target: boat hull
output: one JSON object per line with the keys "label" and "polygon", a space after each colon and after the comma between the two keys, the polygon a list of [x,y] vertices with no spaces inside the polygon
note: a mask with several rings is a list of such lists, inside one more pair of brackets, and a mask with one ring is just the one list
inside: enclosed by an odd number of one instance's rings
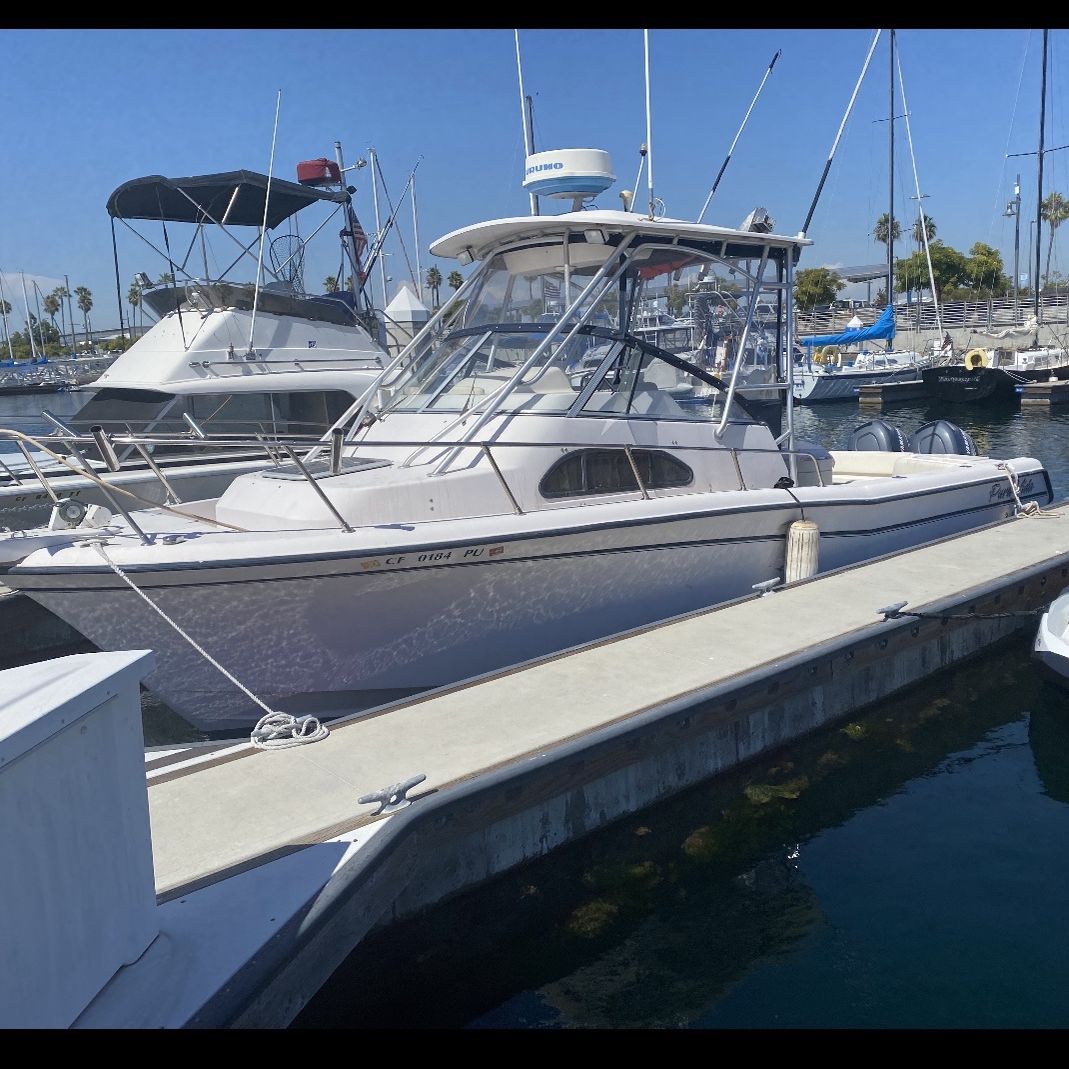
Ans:
{"label": "boat hull", "polygon": [[923,370],[922,375],[925,391],[931,397],[941,401],[955,403],[1007,403],[1019,400],[1018,387],[1027,379],[1018,372],[1010,373],[1000,368],[983,367],[970,369],[962,365],[947,365]]}
{"label": "boat hull", "polygon": [[1066,637],[1069,632],[1069,591],[1063,591],[1041,616],[1034,641],[1032,655],[1048,680],[1069,689],[1069,642]]}
{"label": "boat hull", "polygon": [[[141,591],[232,675],[273,709],[331,717],[352,714],[421,690],[453,683],[752,593],[754,584],[783,576],[787,533],[800,514],[794,495],[819,528],[819,570],[841,567],[1008,518],[1016,511],[1008,479],[989,470],[986,477],[920,492],[866,487],[796,488],[785,502],[744,507],[741,492],[682,496],[675,514],[599,524],[588,506],[581,521],[557,511],[544,521],[562,526],[517,535],[506,516],[488,518],[479,542],[421,541],[417,530],[392,549],[345,549],[361,536],[337,533],[337,552],[301,554],[301,533],[277,532],[277,555],[201,565],[192,555],[164,569],[126,564],[121,545],[110,548]],[[159,665],[144,682],[161,700],[201,731],[231,733],[249,729],[264,712],[99,559],[83,568],[53,568],[36,553],[7,578],[102,649],[153,648]],[[1020,473],[1018,493],[1024,503],[1051,501],[1049,479],[1041,468]],[[208,558],[210,534],[189,542]]]}
{"label": "boat hull", "polygon": [[916,368],[908,367],[883,371],[841,371],[821,372],[795,371],[794,386],[794,401],[807,404],[831,401],[857,401],[860,386],[896,382],[915,382],[920,380],[920,373]]}

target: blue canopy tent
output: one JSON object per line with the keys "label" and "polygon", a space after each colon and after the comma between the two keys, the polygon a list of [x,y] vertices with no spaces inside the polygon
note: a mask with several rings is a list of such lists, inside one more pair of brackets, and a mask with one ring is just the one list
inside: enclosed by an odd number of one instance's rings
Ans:
{"label": "blue canopy tent", "polygon": [[888,305],[874,323],[870,326],[847,330],[833,334],[816,335],[799,339],[799,343],[808,347],[811,356],[813,346],[824,345],[844,345],[873,340],[894,339],[896,332],[896,327],[893,306]]}

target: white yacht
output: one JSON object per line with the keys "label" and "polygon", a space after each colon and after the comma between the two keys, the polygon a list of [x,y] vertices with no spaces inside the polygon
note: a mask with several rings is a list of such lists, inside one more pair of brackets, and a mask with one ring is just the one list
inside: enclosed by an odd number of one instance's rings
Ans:
{"label": "white yacht", "polygon": [[[140,300],[159,320],[87,388],[85,405],[64,421],[50,416],[57,432],[41,442],[43,451],[27,449],[12,432],[2,432],[9,448],[0,451],[0,528],[27,529],[46,523],[58,498],[76,507],[134,507],[219,494],[235,475],[262,467],[269,460],[258,439],[314,442],[373,383],[384,364],[383,330],[364,293],[366,240],[352,206],[352,188],[343,184],[339,147],[337,162],[321,159],[299,163],[296,183],[245,170],[180,178],[149,176],[124,183],[108,198],[107,212],[165,258],[167,281],[155,284],[139,273]],[[313,294],[305,290],[304,269],[307,239],[299,236],[297,215],[315,212],[318,231],[333,220],[351,282],[333,293]],[[94,427],[106,432],[152,435],[157,441],[119,447],[120,471],[113,472],[91,434]],[[222,451],[219,438],[247,439],[249,449]],[[150,224],[162,228],[159,237],[147,235]],[[161,483],[151,465],[166,473]],[[97,477],[82,473],[87,465]]]}
{"label": "white yacht", "polygon": [[[68,532],[66,543],[29,553],[2,577],[43,605],[103,649],[153,648],[159,663],[145,683],[167,705],[204,731],[249,730],[265,709],[328,718],[360,713],[407,694],[464,679],[776,585],[1016,516],[1052,500],[1051,482],[1040,460],[868,449],[830,451],[796,439],[788,361],[783,434],[752,415],[742,391],[747,371],[739,359],[727,379],[635,336],[626,310],[640,307],[647,283],[675,275],[687,287],[704,267],[733,272],[755,292],[774,291],[787,315],[776,327],[777,351],[789,352],[794,267],[811,242],[801,237],[593,209],[492,220],[449,233],[431,246],[432,254],[476,267],[458,291],[380,376],[376,393],[338,419],[338,433],[294,462],[237,477],[220,496],[135,513],[136,522]],[[594,373],[579,379],[568,371],[593,348],[600,352]],[[556,321],[540,321],[547,289],[561,296]],[[750,303],[739,351],[745,354],[755,303]],[[535,710],[503,710],[501,715],[537,715]]]}

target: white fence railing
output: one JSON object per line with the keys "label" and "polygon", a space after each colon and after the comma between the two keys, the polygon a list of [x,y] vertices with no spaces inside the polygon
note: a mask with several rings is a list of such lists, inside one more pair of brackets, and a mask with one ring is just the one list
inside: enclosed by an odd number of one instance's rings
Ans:
{"label": "white fence railing", "polygon": [[[897,331],[935,332],[939,330],[962,331],[974,330],[987,331],[1024,325],[1034,313],[1034,299],[1019,298],[1015,309],[1013,298],[1004,298],[996,300],[969,302],[947,302],[940,305],[938,317],[934,303],[927,301],[895,306]],[[808,334],[830,333],[846,329],[849,322],[856,315],[865,326],[871,325],[882,312],[883,308],[863,308],[818,312],[798,312],[796,316],[796,333],[803,337]],[[1050,326],[1069,326],[1069,294],[1056,294],[1041,298],[1039,322]]]}

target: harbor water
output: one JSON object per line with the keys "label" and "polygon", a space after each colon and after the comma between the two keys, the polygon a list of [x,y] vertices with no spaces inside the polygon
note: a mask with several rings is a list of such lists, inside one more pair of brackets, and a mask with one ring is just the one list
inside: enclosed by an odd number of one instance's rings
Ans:
{"label": "harbor water", "polygon": [[[1040,676],[1030,658],[1030,627],[996,649],[752,763],[624,820],[362,943],[295,1020],[294,1029],[468,1030],[773,1029],[1054,1029],[1069,1026],[1069,850],[1069,696]],[[1037,456],[1048,465],[1058,502],[1069,497],[1069,412],[933,408],[917,402],[890,407],[881,417],[909,434],[933,419],[948,418],[972,435],[981,454]],[[836,448],[872,414],[849,402],[798,409],[795,422],[801,438]],[[63,418],[83,400],[74,394],[0,398],[0,426],[40,432],[42,406]],[[146,740],[165,728],[146,706]]]}

